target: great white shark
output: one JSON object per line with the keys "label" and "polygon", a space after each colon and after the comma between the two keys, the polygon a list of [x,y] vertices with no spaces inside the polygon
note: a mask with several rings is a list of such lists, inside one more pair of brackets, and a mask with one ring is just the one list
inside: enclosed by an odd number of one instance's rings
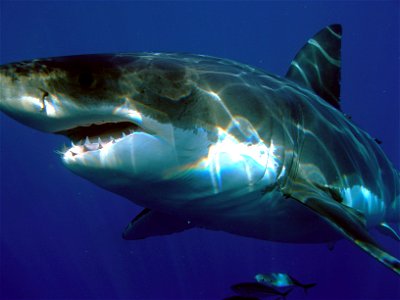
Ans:
{"label": "great white shark", "polygon": [[265,240],[295,243],[316,243],[333,241],[346,237],[400,275],[400,261],[385,251],[371,236],[370,231],[376,227],[399,241],[399,236],[389,224],[400,224],[400,177],[375,140],[351,122],[339,107],[342,26],[335,24],[323,29],[310,39],[294,58],[286,75],[282,77],[233,61],[201,55],[169,53],[102,54],[39,59],[0,65],[0,110],[16,120],[42,131],[66,135],[73,144],[59,152],[66,168],[99,186],[125,197],[144,208],[125,229],[122,237],[132,240],[182,231],[194,227],[207,228]]}

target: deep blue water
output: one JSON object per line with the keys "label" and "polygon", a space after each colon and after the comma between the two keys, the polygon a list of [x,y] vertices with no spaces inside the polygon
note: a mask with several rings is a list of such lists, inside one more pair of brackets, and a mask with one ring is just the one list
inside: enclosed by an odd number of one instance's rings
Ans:
{"label": "deep blue water", "polygon": [[[302,290],[295,290],[287,299],[400,299],[400,278],[346,240],[340,241],[332,252],[326,245],[295,245],[274,243],[198,229],[168,236],[136,241],[126,241],[121,238],[122,230],[141,208],[74,175],[63,167],[55,151],[66,140],[62,137],[44,134],[23,126],[1,114],[0,158],[1,182],[1,219],[0,294],[2,299],[220,299],[230,295],[229,286],[237,282],[251,280],[257,272],[285,271],[302,281],[319,283],[305,295]],[[355,123],[383,141],[382,147],[396,167],[400,167],[399,78],[399,1],[373,2],[165,2],[43,2],[1,1],[1,26],[0,63],[32,58],[86,53],[157,51],[187,52],[205,54],[237,60],[281,75],[285,74],[292,58],[312,35],[328,24],[341,23],[344,27],[342,58],[342,109],[352,116]],[[399,243],[376,233],[376,238],[392,253],[400,257]]]}

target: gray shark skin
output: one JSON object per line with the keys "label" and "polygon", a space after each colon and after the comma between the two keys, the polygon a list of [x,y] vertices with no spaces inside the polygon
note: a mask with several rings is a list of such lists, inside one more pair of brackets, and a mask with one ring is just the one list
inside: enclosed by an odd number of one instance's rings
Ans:
{"label": "gray shark skin", "polygon": [[16,120],[39,130],[68,136],[73,144],[60,152],[63,164],[74,173],[145,208],[125,229],[122,237],[132,240],[182,231],[195,226],[266,240],[295,243],[316,243],[333,241],[345,236],[395,272],[400,274],[400,262],[380,247],[369,234],[372,229],[382,227],[387,234],[397,236],[388,223],[400,223],[400,176],[375,141],[366,133],[354,125],[339,109],[341,25],[331,25],[317,33],[298,53],[284,78],[233,61],[200,55],[167,53],[105,54],[49,58],[8,64],[0,66],[0,110]]}

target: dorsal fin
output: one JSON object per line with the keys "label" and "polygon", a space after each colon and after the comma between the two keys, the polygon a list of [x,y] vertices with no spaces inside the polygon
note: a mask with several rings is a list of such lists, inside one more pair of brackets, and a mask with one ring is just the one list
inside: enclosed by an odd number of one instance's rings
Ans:
{"label": "dorsal fin", "polygon": [[320,97],[336,108],[340,109],[340,98],[341,56],[341,45],[342,27],[338,24],[333,24],[325,28],[319,32],[312,38],[308,42],[297,54],[292,63],[286,75],[287,78],[313,91]]}

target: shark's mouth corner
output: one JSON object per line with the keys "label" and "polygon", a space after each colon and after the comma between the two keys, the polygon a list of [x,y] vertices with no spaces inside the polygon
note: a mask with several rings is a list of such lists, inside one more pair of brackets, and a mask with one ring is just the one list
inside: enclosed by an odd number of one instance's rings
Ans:
{"label": "shark's mouth corner", "polygon": [[96,123],[83,126],[79,126],[69,129],[57,132],[55,133],[67,136],[71,141],[71,147],[63,150],[62,153],[65,156],[75,157],[73,156],[84,154],[88,152],[100,150],[108,145],[117,143],[122,139],[137,132],[143,132],[143,129],[135,123],[125,121],[123,122]]}

